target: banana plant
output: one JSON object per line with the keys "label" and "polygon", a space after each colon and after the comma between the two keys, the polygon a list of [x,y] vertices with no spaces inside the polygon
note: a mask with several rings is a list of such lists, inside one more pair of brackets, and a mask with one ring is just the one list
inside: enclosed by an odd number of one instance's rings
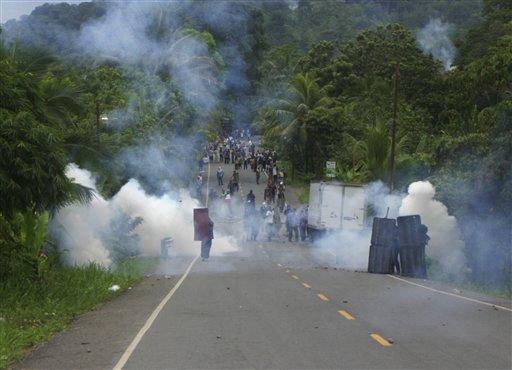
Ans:
{"label": "banana plant", "polygon": [[49,216],[48,212],[38,213],[30,209],[21,214],[20,213],[21,233],[21,238],[22,247],[21,256],[32,269],[38,279],[43,279],[49,268],[48,256],[45,254],[44,247],[47,242],[48,244],[48,226]]}

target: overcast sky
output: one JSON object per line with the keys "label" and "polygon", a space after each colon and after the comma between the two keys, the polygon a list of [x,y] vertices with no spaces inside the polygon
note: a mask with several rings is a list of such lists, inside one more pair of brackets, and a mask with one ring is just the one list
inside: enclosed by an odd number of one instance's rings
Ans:
{"label": "overcast sky", "polygon": [[3,23],[10,19],[14,18],[18,19],[21,15],[28,14],[36,7],[45,3],[57,3],[62,2],[75,3],[82,2],[78,1],[68,0],[67,1],[61,0],[15,0],[0,0],[0,23]]}

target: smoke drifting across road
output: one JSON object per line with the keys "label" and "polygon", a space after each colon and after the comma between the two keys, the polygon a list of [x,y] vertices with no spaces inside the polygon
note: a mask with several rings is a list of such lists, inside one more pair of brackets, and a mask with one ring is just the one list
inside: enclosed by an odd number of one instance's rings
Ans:
{"label": "smoke drifting across road", "polygon": [[[51,233],[58,241],[60,246],[66,250],[65,257],[67,262],[71,264],[86,264],[92,262],[105,266],[110,266],[113,262],[110,255],[110,246],[104,241],[114,239],[122,235],[112,235],[112,229],[108,226],[121,212],[131,218],[140,217],[144,220],[135,230],[139,237],[139,247],[141,255],[150,256],[160,256],[160,240],[171,235],[174,241],[172,255],[197,255],[199,246],[193,240],[193,229],[192,216],[193,208],[200,207],[199,202],[191,197],[188,191],[182,189],[177,192],[170,192],[160,196],[148,195],[136,180],[130,179],[111,200],[106,200],[97,193],[94,178],[89,171],[81,169],[74,164],[69,164],[66,175],[76,182],[95,190],[95,197],[89,205],[73,205],[63,208],[52,221],[50,227]],[[212,254],[221,254],[237,250],[236,240],[232,237],[223,235],[217,232],[215,236],[215,247]]]}
{"label": "smoke drifting across road", "polygon": [[[193,242],[192,209],[201,205],[183,187],[196,164],[197,132],[201,131],[210,113],[217,107],[222,96],[223,83],[242,86],[247,83],[241,56],[233,40],[225,39],[218,46],[210,35],[193,27],[194,22],[184,23],[184,14],[194,18],[211,30],[222,31],[228,23],[232,28],[232,22],[226,22],[226,13],[242,28],[245,24],[245,12],[230,12],[231,2],[201,2],[197,7],[195,2],[151,2],[125,1],[105,3],[106,13],[99,18],[83,25],[78,33],[65,37],[73,50],[97,64],[116,65],[122,69],[128,81],[130,94],[124,107],[108,112],[110,129],[119,130],[138,124],[152,114],[160,118],[153,133],[139,145],[126,148],[113,162],[123,167],[125,178],[132,178],[108,201],[98,194],[89,206],[75,205],[61,209],[52,224],[52,232],[59,242],[60,248],[68,251],[66,258],[70,264],[94,262],[107,266],[114,263],[108,244],[109,224],[121,213],[131,218],[141,217],[143,221],[135,229],[141,254],[153,256],[160,254],[160,240],[168,235],[174,239],[174,254],[198,254],[198,244]],[[71,164],[67,174],[78,182],[96,190],[95,180],[91,173]],[[237,249],[235,239],[216,232],[212,255]],[[151,107],[140,106],[143,100],[151,102]],[[224,64],[224,55],[229,55],[231,64]],[[174,114],[181,107],[182,114]]]}
{"label": "smoke drifting across road", "polygon": [[[384,217],[389,207],[388,217],[393,218],[400,216],[420,214],[422,221],[429,229],[428,235],[431,239],[426,249],[426,255],[439,261],[443,272],[460,278],[467,270],[465,258],[463,253],[464,243],[461,238],[456,218],[448,213],[447,207],[439,201],[435,200],[435,188],[429,181],[418,181],[409,185],[408,194],[398,193],[389,193],[389,189],[381,182],[375,182],[368,185],[366,189],[366,199],[368,206],[374,210],[376,217]],[[329,233],[314,244],[322,251],[328,251],[337,257],[331,260],[335,265],[345,268],[359,270],[367,270],[371,232],[371,220],[368,220],[367,225],[362,231],[357,232],[350,230],[345,230]]]}

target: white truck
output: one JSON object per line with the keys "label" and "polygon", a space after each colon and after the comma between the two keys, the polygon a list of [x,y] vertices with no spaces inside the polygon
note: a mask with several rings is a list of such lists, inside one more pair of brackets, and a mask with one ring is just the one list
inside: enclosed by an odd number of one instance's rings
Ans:
{"label": "white truck", "polygon": [[361,230],[364,228],[365,214],[365,189],[363,185],[341,183],[339,182],[325,182],[311,182],[310,187],[309,207],[308,216],[308,228],[311,236],[320,231],[337,230],[341,229],[350,230]]}

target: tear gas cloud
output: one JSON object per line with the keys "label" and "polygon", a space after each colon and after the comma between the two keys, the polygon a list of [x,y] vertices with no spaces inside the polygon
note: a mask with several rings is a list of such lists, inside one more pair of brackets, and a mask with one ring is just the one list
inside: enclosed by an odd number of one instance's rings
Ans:
{"label": "tear gas cloud", "polygon": [[[116,63],[127,77],[131,93],[124,106],[108,113],[110,129],[121,129],[144,121],[148,113],[159,117],[165,130],[156,132],[140,146],[126,148],[115,160],[113,166],[122,166],[124,178],[137,177],[144,185],[132,178],[108,201],[98,194],[89,206],[73,205],[60,210],[52,225],[52,231],[62,249],[68,250],[66,257],[69,263],[85,264],[92,261],[109,267],[113,262],[104,238],[109,231],[108,225],[121,212],[132,218],[141,217],[144,221],[134,229],[139,238],[139,249],[142,254],[152,256],[160,255],[160,239],[170,236],[174,239],[174,252],[181,254],[197,254],[197,244],[192,241],[193,231],[192,210],[200,205],[182,188],[195,164],[195,148],[198,142],[192,135],[219,102],[221,85],[218,79],[223,62],[221,56],[210,49],[205,39],[196,31],[183,27],[180,15],[193,14],[211,29],[222,32],[227,27],[245,28],[245,14],[228,2],[216,3],[202,2],[196,7],[193,2],[171,2],[167,3],[127,1],[106,3],[106,13],[101,17],[85,24],[80,31],[71,36],[68,31],[67,42],[74,50],[100,64],[105,61]],[[243,59],[233,40],[228,38],[216,47],[229,59],[224,78],[231,86],[247,87]],[[96,189],[94,179],[88,171],[69,165],[68,176],[91,188]],[[213,254],[236,250],[235,239],[217,233]],[[178,117],[174,114],[176,106],[187,104],[194,108],[196,113]],[[236,22],[225,22],[226,11],[233,18],[236,14]],[[151,101],[151,107],[140,106],[142,100]],[[244,31],[232,33],[243,38]]]}
{"label": "tear gas cloud", "polygon": [[[435,200],[435,188],[429,181],[418,181],[409,185],[407,194],[397,193],[389,193],[389,189],[381,182],[375,182],[368,185],[366,189],[366,201],[373,210],[376,217],[385,217],[389,206],[388,218],[394,218],[401,216],[420,214],[423,223],[429,228],[428,234],[431,239],[426,248],[426,255],[439,261],[444,272],[459,276],[467,270],[463,251],[465,243],[462,241],[456,218],[448,213],[447,207],[439,201]],[[371,219],[369,224],[361,231],[342,230],[328,234],[316,242],[321,251],[326,250],[336,255],[336,265],[349,269],[362,270],[367,269],[371,232]]]}
{"label": "tear gas cloud", "polygon": [[407,195],[402,201],[399,211],[400,216],[419,214],[423,222],[429,229],[428,233],[430,240],[427,249],[427,255],[439,261],[444,271],[457,275],[464,273],[466,266],[466,262],[464,254],[464,243],[462,240],[456,218],[448,213],[447,207],[442,203],[434,199],[435,193],[435,188],[429,181],[418,181],[409,185]]}
{"label": "tear gas cloud", "polygon": [[[108,245],[104,242],[110,221],[121,211],[132,218],[141,217],[144,221],[134,230],[139,236],[139,250],[142,255],[151,256],[160,256],[160,240],[171,235],[174,241],[172,253],[176,255],[196,255],[198,251],[198,244],[192,240],[194,232],[192,218],[193,209],[200,206],[198,201],[190,197],[189,192],[183,189],[174,193],[169,192],[161,196],[148,195],[136,180],[130,179],[111,200],[106,200],[97,193],[93,176],[89,171],[81,169],[74,164],[70,164],[67,169],[67,176],[80,184],[91,188],[96,191],[96,195],[90,204],[86,205],[74,204],[61,209],[51,223],[50,228],[51,233],[57,239],[60,251],[67,251],[64,255],[67,262],[71,264],[85,264],[94,262],[107,267],[112,264]],[[215,236],[215,246],[212,251],[213,255],[236,251],[237,247],[235,239],[217,232]]]}
{"label": "tear gas cloud", "polygon": [[450,70],[452,67],[452,63],[456,55],[456,49],[449,36],[450,25],[441,21],[440,19],[436,18],[430,20],[428,24],[417,32],[417,40],[421,48],[424,52],[432,55],[434,59],[441,61],[445,70]]}
{"label": "tear gas cloud", "polygon": [[[154,76],[158,73],[167,72],[172,78],[172,82],[177,84],[181,93],[185,94],[186,98],[197,107],[209,111],[216,103],[217,85],[213,83],[215,69],[211,63],[206,65],[209,52],[207,45],[202,40],[188,32],[183,31],[179,26],[176,14],[179,3],[131,2],[115,2],[108,4],[107,13],[99,19],[88,23],[84,26],[76,40],[76,47],[87,55],[96,59],[113,59],[117,61],[123,66],[137,66],[142,68],[146,75]],[[162,94],[169,90],[170,85],[162,89],[161,85],[169,85],[169,82],[157,81],[156,85],[147,84],[145,88],[153,88],[157,94]],[[158,33],[158,27],[167,30],[174,30],[170,35],[160,38],[150,32]]]}

